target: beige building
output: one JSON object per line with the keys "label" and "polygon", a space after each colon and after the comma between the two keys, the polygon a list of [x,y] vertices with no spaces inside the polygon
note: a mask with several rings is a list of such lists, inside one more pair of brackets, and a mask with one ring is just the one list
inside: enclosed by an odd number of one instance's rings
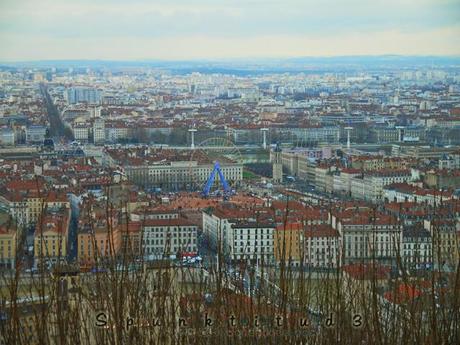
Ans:
{"label": "beige building", "polygon": [[304,251],[303,245],[304,235],[304,225],[300,223],[287,223],[289,224],[278,225],[274,232],[274,251],[275,259],[278,264],[285,265],[299,266],[303,259]]}
{"label": "beige building", "polygon": [[334,181],[334,177],[332,171],[332,169],[336,170],[330,166],[321,164],[320,164],[315,167],[315,185],[318,190],[322,192],[331,192],[333,191]]}
{"label": "beige building", "polygon": [[432,240],[432,254],[434,262],[439,265],[446,263],[450,264],[454,268],[458,267],[458,262],[460,253],[459,230],[459,225],[456,220],[444,219],[437,220],[424,220],[424,228],[430,232]]}
{"label": "beige building", "polygon": [[34,241],[34,257],[36,266],[41,264],[50,265],[65,262],[67,257],[70,216],[70,208],[62,208],[55,210],[49,210],[44,214],[42,219],[36,226]]}
{"label": "beige building", "polygon": [[16,252],[17,246],[17,233],[16,229],[12,228],[7,225],[3,224],[4,225],[0,225],[0,268],[4,268],[11,269],[15,267]]}
{"label": "beige building", "polygon": [[428,187],[432,188],[441,189],[445,189],[450,188],[455,189],[460,188],[460,170],[456,169],[449,170],[445,169],[441,170],[437,169],[426,172],[424,179],[424,181]]}
{"label": "beige building", "polygon": [[356,262],[365,262],[375,260],[388,264],[394,263],[400,252],[402,240],[402,225],[398,224],[396,220],[383,214],[357,210],[353,209],[349,209],[345,211],[331,214],[331,224],[333,228],[337,230],[341,238],[342,244],[342,258],[344,264]]}
{"label": "beige building", "polygon": [[363,176],[356,176],[351,179],[351,193],[352,197],[362,200],[368,200],[374,202],[383,202],[385,195],[384,190],[384,186],[396,183],[404,183],[412,180],[412,175],[410,170],[383,170],[381,171],[366,172]]}
{"label": "beige building", "polygon": [[343,168],[337,173],[333,175],[333,187],[334,193],[342,194],[347,196],[351,195],[351,186],[353,178],[361,175],[361,171],[358,169],[347,168]]}
{"label": "beige building", "polygon": [[[214,168],[214,163],[200,151],[177,150],[167,149],[162,150],[145,147],[130,149],[110,149],[106,150],[103,158],[103,164],[112,167],[122,167],[127,177],[132,182],[147,187],[161,188],[163,190],[195,190],[204,185]],[[224,158],[219,162],[222,173],[230,185],[237,183],[243,179],[243,164],[234,162]],[[215,186],[219,183],[218,175],[215,180]]]}
{"label": "beige building", "polygon": [[31,190],[25,191],[9,193],[0,197],[0,202],[18,224],[26,226],[35,224],[39,219],[42,213],[47,209],[51,209],[64,207],[66,208],[70,207],[70,203],[67,199],[66,194],[53,191],[48,192],[44,191],[40,193],[35,190]]}
{"label": "beige building", "polygon": [[93,226],[93,229],[87,227],[79,228],[79,232],[77,236],[77,250],[78,260],[80,264],[80,267],[90,267],[95,263],[97,259],[101,261],[115,259],[121,247],[121,232],[118,227],[114,227],[113,230],[109,231],[106,222],[102,222]]}

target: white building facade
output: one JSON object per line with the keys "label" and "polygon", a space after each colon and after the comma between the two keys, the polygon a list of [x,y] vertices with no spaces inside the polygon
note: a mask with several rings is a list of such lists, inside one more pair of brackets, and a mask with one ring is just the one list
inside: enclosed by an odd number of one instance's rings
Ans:
{"label": "white building facade", "polygon": [[182,218],[175,218],[173,219],[149,219],[144,221],[143,226],[143,234],[142,243],[144,251],[144,255],[149,259],[162,259],[162,258],[183,253],[197,252],[197,226]]}

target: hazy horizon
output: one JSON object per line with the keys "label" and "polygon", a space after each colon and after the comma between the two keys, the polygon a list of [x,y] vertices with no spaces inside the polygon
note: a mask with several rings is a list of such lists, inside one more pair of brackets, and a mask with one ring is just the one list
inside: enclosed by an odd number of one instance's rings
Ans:
{"label": "hazy horizon", "polygon": [[460,54],[453,54],[449,55],[443,54],[439,55],[431,54],[430,55],[424,54],[415,55],[391,54],[359,55],[351,55],[340,55],[308,56],[272,57],[268,56],[254,57],[215,58],[200,57],[192,58],[143,58],[121,59],[112,58],[108,59],[72,58],[58,59],[55,58],[22,60],[18,59],[4,60],[0,59],[0,63],[17,63],[64,62],[111,62],[156,63],[172,63],[189,62],[193,63],[208,62],[226,63],[239,62],[258,62],[289,61],[307,59],[318,61],[322,60],[355,59],[365,58],[368,59],[395,58],[400,59],[427,59],[431,58],[438,59],[460,59]]}

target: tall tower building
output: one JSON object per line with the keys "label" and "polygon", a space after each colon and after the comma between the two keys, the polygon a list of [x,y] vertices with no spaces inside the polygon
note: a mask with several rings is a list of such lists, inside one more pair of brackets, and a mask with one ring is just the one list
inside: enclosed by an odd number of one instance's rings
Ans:
{"label": "tall tower building", "polygon": [[278,143],[276,147],[273,151],[272,154],[273,174],[273,182],[278,183],[282,182],[283,172],[282,168],[282,164],[281,153],[282,151]]}

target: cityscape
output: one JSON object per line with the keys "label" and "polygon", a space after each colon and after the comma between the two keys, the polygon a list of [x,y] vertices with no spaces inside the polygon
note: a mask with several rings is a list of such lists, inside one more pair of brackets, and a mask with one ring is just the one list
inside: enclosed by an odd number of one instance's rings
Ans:
{"label": "cityscape", "polygon": [[[424,10],[433,9],[433,17],[453,25],[457,38],[448,47],[435,35],[430,51],[430,33],[423,49],[401,42],[398,50],[381,41],[383,51],[363,51],[361,46],[338,47],[335,55],[320,50],[309,55],[283,42],[280,54],[270,54],[275,47],[260,48],[261,56],[245,50],[238,33],[249,25],[242,19],[229,42],[242,49],[237,54],[216,55],[222,42],[199,55],[195,48],[176,57],[177,47],[168,55],[158,40],[159,55],[142,55],[137,48],[114,56],[110,37],[100,38],[101,48],[88,46],[87,57],[78,52],[91,33],[84,27],[72,48],[73,33],[64,22],[61,36],[48,38],[62,49],[58,54],[40,38],[27,56],[25,37],[12,44],[9,37],[16,35],[12,22],[20,12],[43,26],[43,34],[52,29],[40,21],[55,18],[61,4],[48,14],[28,3],[0,5],[13,19],[0,14],[0,41],[6,53],[0,53],[0,344],[460,344],[460,51],[458,45],[459,4],[440,6],[421,4],[420,19],[427,18]],[[200,32],[222,21],[215,34],[228,39],[222,31],[233,22],[227,16],[239,16],[242,9],[252,13],[252,2],[221,8],[203,1],[181,25],[170,23],[178,43],[186,27]],[[170,38],[164,19],[191,9],[176,0],[178,8],[161,7],[157,35]],[[126,8],[138,15],[145,7],[107,4],[108,16],[120,16]],[[296,29],[317,31],[315,22],[306,29],[296,21],[313,17],[288,11]],[[191,24],[187,21],[199,12],[216,17],[211,24]],[[265,21],[286,8],[276,2],[266,5]],[[126,27],[127,34],[134,31],[144,40],[144,17],[139,14],[139,26]],[[70,16],[75,22],[95,5],[82,2],[82,11]],[[287,27],[281,34],[295,37],[285,19],[274,22]],[[103,17],[98,25],[110,31],[113,25]],[[412,23],[402,4],[401,17]],[[317,3],[320,20],[326,10]],[[268,28],[260,17],[260,31]]]}

